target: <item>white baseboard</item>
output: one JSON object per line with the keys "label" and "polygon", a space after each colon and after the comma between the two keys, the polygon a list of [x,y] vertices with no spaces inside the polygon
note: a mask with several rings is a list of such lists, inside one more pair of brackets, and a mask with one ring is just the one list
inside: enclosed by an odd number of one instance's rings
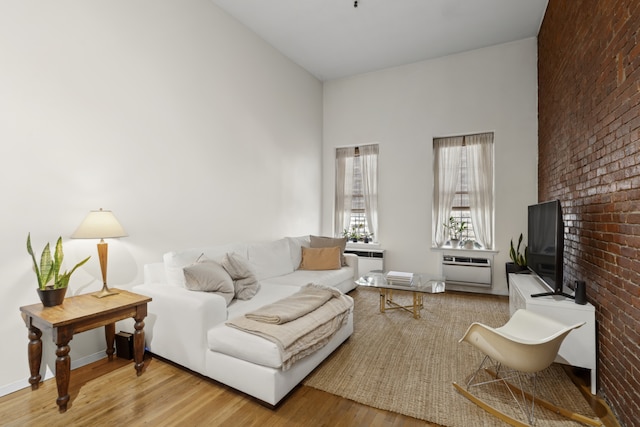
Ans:
{"label": "white baseboard", "polygon": [[[73,370],[97,361],[103,358],[107,357],[104,351],[101,351],[76,360],[71,360],[71,369]],[[28,382],[29,377],[26,378],[4,386],[0,387],[0,396],[4,396],[25,388],[30,387],[29,380]],[[43,377],[42,381],[44,381],[55,377],[55,375],[47,365],[46,367],[46,371]]]}

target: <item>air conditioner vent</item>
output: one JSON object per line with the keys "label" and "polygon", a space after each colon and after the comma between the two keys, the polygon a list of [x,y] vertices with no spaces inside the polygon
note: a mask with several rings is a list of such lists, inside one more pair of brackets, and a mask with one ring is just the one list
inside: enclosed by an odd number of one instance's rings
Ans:
{"label": "air conditioner vent", "polygon": [[469,286],[476,286],[487,287],[491,286],[492,282],[491,260],[487,258],[449,255],[443,255],[442,269],[447,283],[448,282],[462,284]]}

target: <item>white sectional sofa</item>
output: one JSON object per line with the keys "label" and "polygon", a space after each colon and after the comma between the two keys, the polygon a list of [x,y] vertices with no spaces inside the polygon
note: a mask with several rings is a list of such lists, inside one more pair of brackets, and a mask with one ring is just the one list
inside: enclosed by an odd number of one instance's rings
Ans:
{"label": "white sectional sofa", "polygon": [[[344,341],[353,333],[353,313],[351,309],[346,321],[324,346],[285,369],[277,345],[267,339],[229,327],[224,322],[293,294],[309,283],[331,286],[345,293],[353,289],[358,275],[356,255],[344,254],[346,265],[338,269],[315,271],[298,269],[301,259],[302,247],[310,247],[310,236],[284,238],[271,242],[243,243],[170,252],[164,255],[163,263],[146,264],[144,268],[145,284],[133,287],[134,292],[153,297],[145,323],[146,346],[150,352],[257,398],[274,406]],[[229,305],[222,296],[209,292],[193,291],[186,288],[183,268],[193,263],[201,256],[219,262],[228,253],[235,253],[247,259],[254,271],[260,287],[256,295],[248,300],[233,299]]]}

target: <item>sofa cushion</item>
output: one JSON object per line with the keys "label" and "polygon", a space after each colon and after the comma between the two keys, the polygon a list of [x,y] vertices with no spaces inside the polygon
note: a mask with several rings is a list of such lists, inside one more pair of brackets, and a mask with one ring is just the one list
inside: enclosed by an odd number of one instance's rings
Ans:
{"label": "sofa cushion", "polygon": [[[221,323],[208,331],[207,340],[209,349],[258,364],[279,369],[282,365],[282,357],[278,346],[274,343],[261,337],[238,330]],[[299,291],[298,287],[273,284],[269,286],[262,286],[260,292],[250,300],[233,300],[228,307],[228,319],[235,318],[292,295]]]}
{"label": "sofa cushion", "polygon": [[335,287],[345,293],[354,288],[354,272],[353,267],[343,267],[338,270],[326,270],[322,271],[304,270],[299,269],[292,273],[285,275],[261,281],[261,285],[263,289],[274,285],[298,287],[311,283]]}
{"label": "sofa cushion", "polygon": [[[343,254],[345,250],[347,241],[347,237],[341,238],[335,238],[320,236],[316,236],[310,235],[310,247],[313,248],[339,247],[341,254]],[[347,265],[343,255],[342,255],[341,260],[341,265],[346,266]]]}
{"label": "sofa cushion", "polygon": [[282,356],[277,344],[259,336],[245,332],[222,323],[209,330],[207,334],[207,341],[209,350],[224,354],[239,359],[260,365],[276,369],[281,368],[283,364]]}
{"label": "sofa cushion", "polygon": [[298,269],[301,261],[302,260],[301,256],[302,250],[301,252],[302,247],[310,248],[310,235],[294,237],[288,237],[286,238],[289,243],[290,249],[290,253],[292,264],[294,270]]}
{"label": "sofa cushion", "polygon": [[301,248],[302,258],[300,265],[300,269],[305,270],[335,270],[341,268],[341,252],[339,247],[335,246],[336,247],[322,248],[307,248],[303,247]]}
{"label": "sofa cushion", "polygon": [[[277,369],[283,366],[282,353],[277,344],[260,336],[245,332],[222,323],[211,328],[207,333],[207,343],[209,350],[227,355],[256,364]],[[255,309],[250,307],[254,305],[258,308],[291,295],[298,291],[298,288],[274,285],[271,291],[267,296],[265,291],[261,291],[259,295],[264,299],[258,304],[242,301],[235,301],[229,306],[229,320]],[[352,319],[353,313],[351,313],[348,322],[351,326],[346,327],[352,329]],[[231,309],[235,307],[241,306],[243,310],[235,311]],[[352,301],[350,297],[345,297]]]}
{"label": "sofa cushion", "polygon": [[260,284],[259,284],[248,260],[240,255],[235,253],[226,253],[222,260],[222,266],[230,276],[233,281],[233,286],[236,299],[245,300],[253,298],[260,288]]}
{"label": "sofa cushion", "polygon": [[195,291],[199,291],[212,292],[220,295],[225,299],[227,306],[234,297],[234,285],[232,279],[222,266],[216,262],[208,260],[202,260],[184,268],[185,284],[187,289]]}
{"label": "sofa cushion", "polygon": [[227,252],[235,252],[246,257],[247,249],[245,244],[236,244],[199,248],[193,248],[177,251],[166,252],[163,256],[164,265],[167,283],[176,286],[185,287],[185,280],[183,268],[194,263],[202,254],[207,259],[220,262]]}
{"label": "sofa cushion", "polygon": [[268,278],[274,277],[290,273],[294,270],[292,263],[289,244],[287,240],[285,238],[270,242],[250,244],[247,249],[247,258],[251,263],[258,281]]}

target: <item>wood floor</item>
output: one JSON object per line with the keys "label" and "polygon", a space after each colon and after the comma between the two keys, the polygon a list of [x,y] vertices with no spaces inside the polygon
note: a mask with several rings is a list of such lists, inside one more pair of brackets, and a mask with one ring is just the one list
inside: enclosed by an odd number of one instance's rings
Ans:
{"label": "wood floor", "polygon": [[145,373],[137,378],[132,362],[115,358],[111,363],[105,359],[72,371],[69,391],[71,398],[67,412],[60,415],[56,406],[57,391],[55,379],[45,381],[36,392],[26,388],[0,398],[0,426],[122,426],[126,425],[179,426],[389,426],[401,427],[436,426],[413,418],[365,406],[309,387],[299,386],[276,408],[267,407],[255,400],[223,385],[157,358],[147,357],[145,361]]}
{"label": "wood floor", "polygon": [[[56,405],[57,391],[55,379],[45,380],[36,391],[26,388],[0,398],[0,426],[138,426],[144,425],[161,426],[332,426],[390,426],[395,427],[438,426],[406,416],[373,408],[307,386],[299,386],[276,408],[267,407],[256,400],[205,377],[196,374],[162,359],[148,355],[145,359],[145,372],[141,377],[136,376],[132,361],[115,358],[111,363],[106,358],[71,372],[69,409],[63,414],[59,413]],[[607,405],[589,392],[588,375],[581,375],[568,367],[567,371],[607,427],[620,427]]]}

